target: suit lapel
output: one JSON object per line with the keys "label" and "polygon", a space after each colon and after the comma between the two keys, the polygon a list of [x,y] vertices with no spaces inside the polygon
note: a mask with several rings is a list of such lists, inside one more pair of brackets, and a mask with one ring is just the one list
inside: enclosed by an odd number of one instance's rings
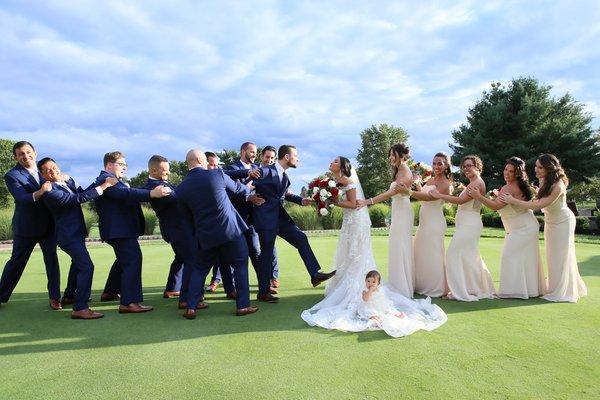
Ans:
{"label": "suit lapel", "polygon": [[[39,189],[41,187],[32,175],[23,167],[19,164],[20,168],[20,171],[26,178],[34,187]],[[40,183],[44,182],[43,181],[38,171],[38,178],[40,179]]]}

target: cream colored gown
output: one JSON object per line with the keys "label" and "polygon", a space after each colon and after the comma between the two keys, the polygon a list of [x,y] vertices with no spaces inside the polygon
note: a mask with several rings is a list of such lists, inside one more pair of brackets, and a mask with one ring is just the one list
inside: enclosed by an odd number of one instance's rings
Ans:
{"label": "cream colored gown", "polygon": [[[409,298],[413,298],[414,288],[414,260],[413,255],[412,232],[414,220],[414,213],[408,196],[400,194],[396,194],[392,198],[391,224],[389,233],[388,254],[388,282],[395,291]],[[397,184],[393,182],[390,187],[392,187]]]}
{"label": "cream colored gown", "polygon": [[483,227],[480,214],[481,205],[479,201],[473,199],[458,206],[456,217],[456,230],[447,250],[446,255],[446,270],[448,287],[452,298],[463,301],[476,301],[483,298],[495,298],[495,290],[491,275],[480,255],[479,248],[479,240]]}
{"label": "cream colored gown", "polygon": [[[446,293],[445,258],[444,242],[445,232],[447,227],[445,217],[443,211],[443,200],[439,199],[432,201],[422,201],[419,213],[419,225],[415,235],[413,243],[415,266],[415,292],[424,295],[434,297],[439,297]],[[421,191],[428,192],[436,187],[432,185],[425,185]]]}
{"label": "cream colored gown", "polygon": [[546,293],[545,279],[541,262],[538,242],[539,224],[532,211],[508,204],[499,210],[506,233],[502,253],[500,271],[500,283],[498,296],[502,298],[517,298],[526,299],[541,296]]}
{"label": "cream colored gown", "polygon": [[548,268],[548,293],[542,298],[551,301],[577,302],[579,298],[587,295],[587,288],[580,276],[576,259],[574,236],[575,230],[575,217],[571,210],[567,207],[565,194],[563,191],[555,201],[543,210],[545,218],[544,236],[545,238],[546,260]]}

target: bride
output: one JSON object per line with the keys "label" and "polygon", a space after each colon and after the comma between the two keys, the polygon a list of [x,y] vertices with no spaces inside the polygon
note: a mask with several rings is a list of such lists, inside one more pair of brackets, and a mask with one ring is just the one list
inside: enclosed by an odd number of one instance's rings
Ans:
{"label": "bride", "polygon": [[357,201],[364,198],[359,179],[347,158],[339,156],[329,165],[344,199],[334,203],[343,209],[343,220],[334,262],[337,270],[336,274],[328,283],[325,290],[325,298],[311,308],[302,312],[301,316],[309,325],[354,332],[384,329],[390,336],[397,337],[409,335],[420,329],[433,330],[446,322],[447,316],[437,305],[431,304],[430,299],[412,300],[401,295],[385,285],[381,285],[381,292],[396,311],[403,318],[365,319],[359,309],[364,308],[362,292],[365,288],[365,279],[368,272],[376,269],[371,247],[370,228],[371,224],[367,207],[356,210]]}

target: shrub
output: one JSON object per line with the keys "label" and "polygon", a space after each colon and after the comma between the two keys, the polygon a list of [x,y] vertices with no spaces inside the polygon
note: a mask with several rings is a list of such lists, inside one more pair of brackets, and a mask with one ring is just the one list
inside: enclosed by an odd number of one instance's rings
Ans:
{"label": "shrub", "polygon": [[343,210],[339,207],[334,207],[329,209],[330,213],[326,216],[321,218],[321,222],[324,229],[340,229],[342,224],[343,216]]}
{"label": "shrub", "polygon": [[590,234],[590,222],[588,217],[576,217],[575,216],[576,220],[575,232],[581,234]]}
{"label": "shrub", "polygon": [[372,227],[386,227],[386,219],[390,213],[390,206],[380,203],[369,207],[369,214],[371,221]]}
{"label": "shrub", "polygon": [[543,215],[536,215],[536,219],[538,220],[540,227],[540,232],[543,232],[544,230],[544,226],[545,222],[544,217]]}
{"label": "shrub", "polygon": [[301,230],[307,231],[308,230],[316,230],[321,229],[321,224],[315,208],[313,207],[305,207],[297,205],[292,205],[286,208],[286,210],[290,216]]}
{"label": "shrub", "polygon": [[155,229],[157,225],[158,219],[155,213],[152,209],[146,207],[142,207],[145,223],[144,235],[153,235]]}
{"label": "shrub", "polygon": [[490,211],[492,212],[487,212],[483,214],[482,215],[482,222],[484,226],[489,227],[497,227],[502,228],[503,226],[499,213],[495,211]]}
{"label": "shrub", "polygon": [[456,205],[449,203],[445,203],[443,206],[443,211],[445,216],[450,216],[454,218],[456,214],[457,209],[457,205]]}
{"label": "shrub", "polygon": [[419,222],[419,215],[421,204],[420,202],[416,201],[415,202],[411,202],[411,205],[413,209],[414,215],[414,226],[418,226]]}
{"label": "shrub", "polygon": [[12,239],[12,223],[13,209],[2,209],[0,212],[0,240],[8,240]]}
{"label": "shrub", "polygon": [[445,215],[446,222],[447,226],[454,226],[455,224],[455,217],[450,215]]}
{"label": "shrub", "polygon": [[92,227],[92,226],[98,222],[98,218],[97,213],[87,208],[82,208],[84,218],[84,222],[86,227],[86,231],[89,236],[89,234]]}

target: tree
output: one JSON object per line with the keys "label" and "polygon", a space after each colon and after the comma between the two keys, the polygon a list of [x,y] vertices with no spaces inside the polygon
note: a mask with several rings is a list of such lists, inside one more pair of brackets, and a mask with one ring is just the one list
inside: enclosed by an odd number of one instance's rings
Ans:
{"label": "tree", "polygon": [[[3,177],[9,170],[15,166],[16,162],[14,158],[12,150],[13,146],[16,142],[8,139],[0,139],[0,176]],[[3,178],[0,181],[0,208],[5,208],[9,207],[12,203],[12,198]]]}
{"label": "tree", "polygon": [[390,182],[390,169],[388,159],[388,152],[391,146],[397,143],[406,142],[409,136],[406,131],[399,127],[395,127],[391,125],[383,124],[377,126],[373,125],[369,128],[361,131],[361,147],[358,153],[357,159],[359,166],[357,171],[360,177],[362,187],[366,197],[372,197],[388,189]]}
{"label": "tree", "polygon": [[509,85],[505,86],[498,82],[491,85],[491,90],[483,92],[483,97],[468,111],[467,122],[452,132],[454,142],[449,145],[454,150],[453,163],[458,164],[461,158],[468,154],[478,154],[484,162],[483,178],[491,188],[503,185],[503,171],[506,159],[512,156],[518,156],[526,161],[528,173],[533,177],[534,160],[542,153],[552,153],[558,157],[573,183],[587,181],[600,171],[600,141],[591,126],[592,116],[583,111],[583,105],[574,100],[568,93],[558,99],[550,98],[550,86],[540,85],[535,78],[514,78]]}
{"label": "tree", "polygon": [[229,149],[224,149],[223,151],[214,153],[218,156],[218,157],[221,164],[225,167],[226,167],[232,164],[238,160],[240,156],[238,151]]}

